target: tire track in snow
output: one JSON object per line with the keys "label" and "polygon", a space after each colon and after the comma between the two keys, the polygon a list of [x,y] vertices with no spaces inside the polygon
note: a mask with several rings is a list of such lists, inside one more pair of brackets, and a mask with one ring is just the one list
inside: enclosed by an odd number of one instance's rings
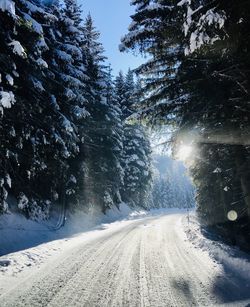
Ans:
{"label": "tire track in snow", "polygon": [[[182,214],[171,214],[173,215],[158,216],[135,221],[124,227],[94,239],[89,242],[80,242],[78,246],[58,259],[58,263],[40,268],[39,275],[33,276],[23,284],[19,285],[0,297],[0,307],[21,307],[25,306],[32,307],[59,307],[64,306],[71,307],[138,307],[215,306],[223,302],[223,298],[213,291],[215,285],[222,292],[220,282],[218,285],[218,277],[223,277],[227,284],[231,284],[228,276],[224,276],[220,266],[214,264],[207,254],[192,247],[184,238],[177,227]],[[238,306],[237,301],[240,294],[229,293],[223,292],[234,306]]]}
{"label": "tire track in snow", "polygon": [[141,305],[139,306],[146,307],[150,307],[149,297],[149,293],[148,288],[146,274],[145,255],[145,235],[143,232],[140,244],[140,276],[139,274],[140,282],[140,291]]}
{"label": "tire track in snow", "polygon": [[[132,225],[130,228],[118,231],[112,234],[83,246],[79,250],[79,247],[77,248],[58,265],[49,268],[39,276],[35,276],[33,281],[28,280],[23,286],[23,288],[19,287],[10,293],[1,297],[1,307],[10,306],[18,307],[19,306],[47,306],[62,290],[71,279],[74,280],[74,276],[77,275],[82,266],[86,270],[86,265],[89,266],[91,274],[89,274],[89,277],[93,276],[94,280],[96,277],[96,269],[93,265],[98,257],[102,257],[104,256],[112,258],[112,257],[116,251],[115,246],[125,238],[131,227],[136,227]],[[69,301],[72,305],[72,298],[71,291],[69,291],[70,297]],[[78,285],[76,284],[72,289]]]}

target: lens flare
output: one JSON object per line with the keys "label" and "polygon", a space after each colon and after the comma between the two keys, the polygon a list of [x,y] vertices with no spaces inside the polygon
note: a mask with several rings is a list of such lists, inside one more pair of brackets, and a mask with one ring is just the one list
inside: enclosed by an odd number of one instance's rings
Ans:
{"label": "lens flare", "polygon": [[232,221],[236,221],[238,217],[238,215],[236,211],[234,210],[232,210],[228,212],[227,216],[228,220]]}

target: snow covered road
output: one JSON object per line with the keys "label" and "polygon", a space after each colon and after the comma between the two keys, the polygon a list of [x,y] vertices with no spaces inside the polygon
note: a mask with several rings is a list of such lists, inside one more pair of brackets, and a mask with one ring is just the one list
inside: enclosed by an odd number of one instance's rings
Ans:
{"label": "snow covered road", "polygon": [[144,306],[148,307],[169,306],[215,306],[219,305],[232,306],[246,306],[250,301],[250,287],[231,272],[225,272],[222,265],[215,262],[206,252],[196,248],[187,240],[182,228],[181,219],[185,217],[183,213],[168,213],[152,216],[148,216],[122,224],[107,231],[101,231],[90,240],[80,241],[69,250],[62,251],[60,256],[55,257],[49,262],[20,282],[17,278],[11,287],[0,294],[0,306],[40,306],[128,306]]}

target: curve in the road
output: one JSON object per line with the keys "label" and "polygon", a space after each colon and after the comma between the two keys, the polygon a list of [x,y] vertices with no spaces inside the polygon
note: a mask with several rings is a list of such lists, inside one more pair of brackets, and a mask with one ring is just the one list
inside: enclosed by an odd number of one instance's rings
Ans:
{"label": "curve in the road", "polygon": [[[137,220],[120,229],[86,243],[82,243],[59,261],[44,268],[37,274],[31,277],[20,285],[1,296],[0,307],[37,306],[52,306],[56,307],[65,306],[87,306],[92,307],[129,306],[133,307],[143,306],[147,307],[184,306],[216,306],[222,304],[233,304],[233,306],[243,306],[240,298],[250,299],[250,292],[247,296],[248,288],[235,284],[226,274],[219,265],[215,264],[205,252],[198,251],[185,241],[180,229],[180,220],[183,214],[171,214]],[[218,280],[224,280],[224,283],[219,283]]]}

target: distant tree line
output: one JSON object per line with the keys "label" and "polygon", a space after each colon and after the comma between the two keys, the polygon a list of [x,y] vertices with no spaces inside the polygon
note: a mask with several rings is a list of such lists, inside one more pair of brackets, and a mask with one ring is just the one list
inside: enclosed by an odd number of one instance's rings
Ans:
{"label": "distant tree line", "polygon": [[105,64],[104,48],[99,41],[99,33],[95,28],[90,14],[83,21],[81,8],[75,0],[54,1],[22,0],[1,0],[0,5],[0,213],[8,212],[8,194],[16,197],[19,210],[29,217],[35,219],[48,218],[51,206],[56,202],[61,203],[65,197],[72,208],[81,208],[85,210],[98,206],[104,211],[125,201],[132,206],[146,206],[145,200],[150,189],[151,175],[150,147],[146,130],[137,122],[129,122],[128,118],[133,112],[133,106],[137,101],[138,84],[134,80],[133,74],[130,70],[125,76],[121,73],[114,81],[111,68]]}
{"label": "distant tree line", "polygon": [[152,203],[151,207],[158,209],[161,208],[193,208],[195,205],[195,194],[194,187],[192,183],[188,177],[187,171],[184,166],[182,162],[174,160],[167,156],[159,155],[153,155],[154,166],[155,170],[153,178],[152,199]]}
{"label": "distant tree line", "polygon": [[[137,71],[143,79],[142,97],[138,109],[138,116],[146,119],[152,124],[171,125],[175,130],[173,138],[175,151],[182,139],[187,141],[196,147],[192,159],[190,169],[197,191],[196,199],[198,212],[202,222],[215,228],[232,242],[250,248],[249,242],[250,236],[250,144],[249,140],[250,106],[250,40],[249,36],[250,22],[250,4],[246,1],[220,0],[132,0],[135,10],[128,33],[122,40],[120,50],[134,49],[147,55],[147,62],[139,67]],[[228,214],[232,209],[237,213],[237,219],[233,222],[228,220]],[[192,144],[192,135],[199,135],[199,143]]]}

